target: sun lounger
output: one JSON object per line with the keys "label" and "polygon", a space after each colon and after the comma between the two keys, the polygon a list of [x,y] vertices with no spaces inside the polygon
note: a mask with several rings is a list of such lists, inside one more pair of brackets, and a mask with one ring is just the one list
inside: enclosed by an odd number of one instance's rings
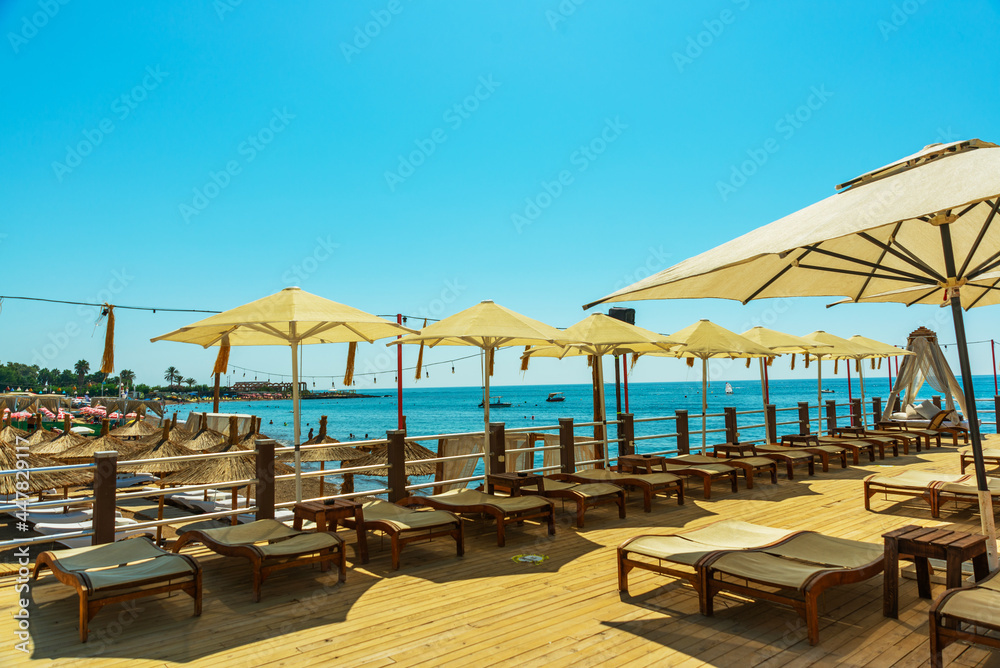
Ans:
{"label": "sun lounger", "polygon": [[[985,465],[1000,467],[1000,449],[994,448],[984,448],[982,452]],[[960,457],[960,469],[961,473],[965,473],[966,469],[974,460],[972,452],[970,448],[964,448],[959,451]]]}
{"label": "sun lounger", "polygon": [[874,474],[864,478],[864,501],[866,510],[870,510],[870,498],[878,493],[916,497],[921,498],[931,506],[932,517],[938,517],[938,497],[933,491],[937,485],[967,480],[969,476],[903,469],[905,470],[886,474]]}
{"label": "sun lounger", "polygon": [[773,444],[762,444],[755,447],[759,455],[773,460],[779,463],[784,463],[786,468],[786,475],[789,480],[794,480],[794,466],[806,466],[809,477],[815,475],[815,456],[803,448],[789,447]]}
{"label": "sun lounger", "polygon": [[[56,523],[42,522],[35,523],[32,530],[43,535],[51,536],[53,541],[69,548],[79,548],[92,545],[93,540],[92,536],[68,538],[62,538],[58,535],[87,531],[93,531],[92,520],[77,522],[60,522]],[[149,529],[128,529],[123,527],[139,524],[136,520],[121,517],[119,512],[115,519],[116,526],[115,541],[121,541],[132,537],[153,535]]]}
{"label": "sun lounger", "polygon": [[539,495],[549,498],[569,499],[576,504],[577,512],[576,525],[579,529],[584,527],[584,516],[587,508],[605,504],[613,503],[618,505],[620,519],[626,518],[624,489],[613,484],[600,482],[584,483],[568,481],[568,474],[554,474],[545,477],[543,491],[539,492],[536,486],[521,487],[523,493],[531,495]]}
{"label": "sun lounger", "polygon": [[758,444],[755,449],[762,455],[792,454],[796,452],[809,454],[819,459],[823,472],[828,472],[831,459],[840,459],[842,469],[847,467],[847,449],[841,446],[823,445],[800,445]]}
{"label": "sun lounger", "polygon": [[[397,571],[400,566],[400,554],[403,547],[410,542],[426,540],[438,537],[451,536],[456,542],[458,556],[464,556],[464,530],[462,520],[451,512],[439,510],[416,510],[377,499],[363,503],[364,529],[383,532],[390,537],[392,554],[392,568]],[[356,528],[356,522],[352,516],[338,520],[348,528]]]}
{"label": "sun lounger", "polygon": [[592,482],[608,482],[621,487],[639,489],[643,494],[644,512],[651,512],[651,506],[653,497],[659,494],[666,496],[676,494],[679,506],[684,504],[684,492],[683,479],[671,473],[652,473],[646,474],[624,473],[602,469],[584,469],[571,474],[564,474],[564,480],[587,483]]}
{"label": "sun lounger", "polygon": [[[852,439],[834,437],[820,436],[817,441],[821,445],[831,445],[845,448],[852,454],[852,460],[854,465],[859,465],[860,461],[860,455],[863,453],[867,454],[870,462],[875,462],[876,457],[875,453],[875,449],[878,443],[871,440],[851,438]],[[884,459],[884,444],[881,445],[880,450],[881,459]]]}
{"label": "sun lounger", "polygon": [[[705,529],[668,536],[644,536],[625,542],[618,550],[619,589],[627,594],[627,574],[631,569],[640,568],[682,577],[692,582],[697,590],[702,614],[713,615],[713,597],[722,590],[789,605],[805,618],[810,645],[819,641],[818,599],[825,590],[833,586],[859,582],[873,577],[882,571],[884,553],[881,545],[830,537],[812,532],[789,532],[737,522],[721,522]],[[664,561],[677,566],[663,567]]]}
{"label": "sun lounger", "polygon": [[736,468],[723,463],[695,464],[677,462],[672,458],[667,458],[665,464],[661,466],[661,471],[672,474],[701,479],[703,488],[703,498],[711,499],[711,487],[714,481],[727,480],[730,484],[732,492],[738,492],[738,472]]}
{"label": "sun lounger", "polygon": [[968,430],[962,425],[950,426],[945,426],[944,421],[948,415],[948,411],[939,411],[929,422],[925,428],[920,428],[907,423],[893,420],[876,422],[876,427],[889,430],[900,430],[906,433],[921,436],[926,439],[926,447],[930,449],[930,439],[934,438],[938,447],[942,447],[941,438],[942,434],[951,434],[953,439],[953,445],[958,446],[958,435],[963,434],[964,442],[968,444]]}
{"label": "sun lounger", "polygon": [[[952,643],[959,641],[981,644],[1000,650],[1000,637],[987,635],[983,631],[990,631],[1000,635],[1000,620],[997,615],[1000,605],[1000,579],[995,572],[974,586],[946,590],[933,604],[929,612],[930,658],[932,668],[943,668],[943,650]],[[963,624],[971,627],[963,629]]]}
{"label": "sun lounger", "polygon": [[712,457],[707,455],[690,454],[673,457],[670,461],[682,462],[692,464],[724,464],[742,470],[749,490],[753,488],[755,475],[763,473],[769,475],[772,483],[777,484],[777,462],[770,458],[759,456],[755,457],[731,458]]}
{"label": "sun lounger", "polygon": [[194,598],[194,615],[201,615],[201,568],[194,559],[185,555],[172,554],[156,547],[144,537],[121,542],[63,550],[41,552],[36,559],[32,576],[36,580],[42,568],[50,568],[59,581],[76,589],[79,597],[79,626],[81,642],[87,642],[90,621],[103,606],[172,591],[184,591]]}
{"label": "sun lounger", "polygon": [[527,519],[538,519],[547,523],[549,535],[555,535],[554,510],[554,503],[550,500],[535,496],[505,497],[488,494],[480,491],[468,489],[456,489],[429,496],[411,496],[396,502],[403,506],[419,505],[428,506],[437,510],[445,510],[460,514],[467,513],[479,513],[489,515],[495,519],[497,524],[497,544],[502,548],[505,544],[505,528],[507,524],[521,522]]}
{"label": "sun lounger", "polygon": [[920,441],[922,437],[917,434],[911,434],[897,430],[895,431],[888,430],[870,429],[859,426],[848,426],[844,427],[838,427],[833,430],[833,434],[835,437],[864,439],[869,440],[877,438],[884,439],[894,439],[903,449],[904,455],[908,455],[910,443],[914,444],[917,452],[921,451]]}
{"label": "sun lounger", "polygon": [[[932,516],[937,518],[945,502],[949,500],[968,502],[978,511],[978,490],[975,475],[967,475],[958,480],[951,482],[942,482],[932,487],[931,492],[934,502],[932,509]],[[986,482],[994,503],[1000,500],[1000,478],[988,477]]]}
{"label": "sun lounger", "polygon": [[309,532],[297,531],[275,520],[260,520],[251,523],[213,529],[183,531],[171,549],[177,554],[186,544],[201,543],[220,555],[247,559],[251,564],[253,575],[253,601],[260,602],[262,583],[271,572],[287,568],[319,562],[322,571],[328,570],[330,562],[336,562],[339,570],[338,578],[341,583],[346,579],[345,552],[342,539],[332,532]]}

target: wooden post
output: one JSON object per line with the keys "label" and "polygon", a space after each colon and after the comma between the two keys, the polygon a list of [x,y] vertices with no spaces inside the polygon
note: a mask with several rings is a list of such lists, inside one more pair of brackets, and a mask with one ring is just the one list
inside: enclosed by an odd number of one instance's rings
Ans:
{"label": "wooden post", "polygon": [[894,401],[894,403],[892,411],[895,412],[900,412],[901,408],[901,400],[899,396],[897,395]]}
{"label": "wooden post", "polygon": [[274,519],[275,508],[274,453],[275,441],[271,439],[256,439],[256,477],[258,481],[255,488],[255,495],[257,508],[256,520],[267,519]]}
{"label": "wooden post", "polygon": [[862,426],[862,402],[860,398],[855,398],[850,401],[851,423],[852,426]]}
{"label": "wooden post", "polygon": [[388,475],[388,499],[392,504],[408,496],[406,489],[405,450],[405,440],[406,432],[402,430],[388,430],[387,435],[388,442],[387,449],[387,457],[389,466]]}
{"label": "wooden post", "polygon": [[[837,425],[836,406],[835,400],[826,400],[825,404],[825,408],[827,427],[828,434],[833,436],[833,432]],[[819,433],[820,429],[816,432]]]}
{"label": "wooden post", "polygon": [[765,432],[767,443],[777,443],[778,441],[777,431],[776,406],[773,404],[768,404],[765,408]]}
{"label": "wooden post", "polygon": [[620,440],[618,444],[618,448],[619,456],[624,455],[630,455],[635,453],[634,434],[634,415],[627,413],[618,413],[617,436]]}
{"label": "wooden post", "polygon": [[575,473],[575,452],[573,418],[559,418],[560,464],[561,472],[569,474]]}
{"label": "wooden post", "polygon": [[689,429],[688,416],[688,411],[684,409],[675,410],[677,440],[677,450],[680,455],[685,455],[690,453]]}
{"label": "wooden post", "polygon": [[811,432],[810,421],[810,414],[808,402],[800,401],[798,405],[799,423],[800,435],[806,435]]}
{"label": "wooden post", "polygon": [[737,417],[735,407],[724,407],[725,429],[726,443],[738,443],[739,438],[737,424]]}
{"label": "wooden post", "polygon": [[216,373],[214,380],[213,405],[213,413],[219,413],[220,391],[220,379],[221,373]]}
{"label": "wooden post", "polygon": [[873,417],[873,424],[877,422],[882,420],[882,401],[880,397],[872,397]]}
{"label": "wooden post", "polygon": [[116,485],[118,452],[114,451],[101,451],[94,454],[96,468],[94,482],[93,530],[92,545],[106,544],[114,542],[115,536]]}
{"label": "wooden post", "polygon": [[505,456],[505,424],[501,422],[497,423],[490,422],[490,451],[488,455],[490,459],[490,471],[494,473],[500,473],[506,471]]}
{"label": "wooden post", "polygon": [[934,395],[936,396],[932,396],[932,403],[939,409],[943,408],[941,402],[942,400],[940,396]]}

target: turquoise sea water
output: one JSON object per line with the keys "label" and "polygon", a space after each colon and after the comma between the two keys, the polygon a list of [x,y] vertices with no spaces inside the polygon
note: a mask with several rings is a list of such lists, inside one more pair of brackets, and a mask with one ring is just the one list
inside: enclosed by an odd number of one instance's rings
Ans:
{"label": "turquoise sea water", "polygon": [[[560,417],[571,417],[577,422],[592,421],[592,397],[590,385],[532,385],[491,387],[492,398],[499,396],[512,407],[491,409],[491,422],[504,422],[508,429],[555,425]],[[478,431],[483,430],[482,389],[477,387],[457,388],[417,388],[404,390],[403,400],[409,436]],[[397,411],[396,394],[372,398],[303,400],[302,405],[302,439],[306,438],[310,429],[318,429],[320,415],[328,415],[328,434],[342,441],[383,438],[387,430],[396,429]],[[701,430],[701,381],[629,384],[629,411],[639,418],[673,416],[676,409],[688,409],[690,431]],[[221,412],[248,413],[263,418],[262,432],[288,445],[292,442],[292,401],[222,402]],[[762,405],[759,381],[732,381],[733,394],[725,394],[725,381],[714,381],[709,387],[708,414],[717,414],[730,405],[741,411],[761,411]],[[816,406],[816,379],[806,379],[776,380],[770,382],[771,401],[780,409],[796,407],[801,400]],[[762,413],[738,416],[740,441],[763,438],[763,429],[742,427],[763,422]],[[833,399],[840,405],[848,402],[848,384],[845,378],[824,379],[824,387],[835,391],[823,395],[824,400]],[[883,374],[865,378],[869,412],[871,396],[888,397],[888,378]],[[640,422],[635,425],[636,436],[674,432],[674,421],[662,422]],[[977,399],[993,398],[994,391],[993,376],[975,376]],[[211,402],[170,407],[182,422],[190,412],[212,411]],[[674,439],[657,439],[638,442],[638,451],[674,449]],[[994,422],[992,401],[979,401],[980,420]],[[609,418],[615,415],[615,388],[613,383],[605,386]],[[380,488],[385,482],[358,476],[358,490]],[[544,401],[550,392],[564,392],[565,402],[551,403]],[[707,419],[708,430],[725,427],[722,416]],[[778,422],[797,420],[796,411],[778,413]],[[936,393],[926,384],[917,399],[929,399]],[[724,441],[723,434],[708,434],[708,445]],[[779,434],[798,432],[797,424],[779,427]],[[852,396],[860,397],[860,384],[852,377]],[[692,449],[701,444],[701,434],[691,434]],[[984,424],[983,431],[994,432],[996,427]],[[847,414],[846,406],[837,409],[839,415]],[[433,450],[437,446],[430,441],[424,444]],[[309,468],[319,468],[314,464],[305,464]],[[612,426],[609,437],[616,434]]]}

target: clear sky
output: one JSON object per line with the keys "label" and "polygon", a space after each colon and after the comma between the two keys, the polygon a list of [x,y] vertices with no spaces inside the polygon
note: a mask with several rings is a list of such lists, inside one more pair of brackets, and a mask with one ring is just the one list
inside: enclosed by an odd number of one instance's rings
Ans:
{"label": "clear sky", "polygon": [[[691,2],[569,0],[280,2],[224,0],[94,5],[66,0],[10,0],[0,3],[0,171],[2,294],[146,306],[225,310],[292,285],[377,314],[402,313],[440,318],[487,298],[562,328],[585,317],[580,305],[834,193],[835,184],[934,143],[972,137],[1000,142],[1000,5],[995,1],[875,0],[829,3],[723,0]],[[637,324],[668,334],[704,317],[739,332],[757,323],[801,335],[820,328],[845,337],[858,333],[897,344],[922,323],[955,340],[947,310],[893,305],[849,305],[827,310],[825,298],[777,302],[636,301]],[[81,357],[99,367],[104,329],[94,327],[98,309],[4,300],[0,313],[0,358],[68,369]],[[215,350],[148,339],[204,317],[198,314],[118,311],[116,369],[135,369],[140,382],[161,382],[166,366],[208,383]],[[539,360],[522,379],[514,350],[498,355],[495,384],[588,382],[584,362]],[[236,348],[231,363],[276,374],[290,373],[287,348]],[[310,346],[304,356],[306,375],[342,375],[346,345]],[[479,385],[479,365],[475,359],[433,367],[421,385]],[[699,379],[681,360],[641,360],[633,378],[639,381]],[[379,370],[378,388],[392,384],[394,364],[380,343],[360,347],[357,373]],[[999,311],[983,307],[966,314],[970,341],[994,337]],[[451,347],[426,352],[425,363],[460,357],[473,351]],[[974,372],[989,373],[989,345],[974,345]],[[778,361],[773,376],[808,377],[812,372]],[[733,379],[756,377],[737,363],[724,372]],[[360,375],[358,388],[371,387],[371,376]]]}

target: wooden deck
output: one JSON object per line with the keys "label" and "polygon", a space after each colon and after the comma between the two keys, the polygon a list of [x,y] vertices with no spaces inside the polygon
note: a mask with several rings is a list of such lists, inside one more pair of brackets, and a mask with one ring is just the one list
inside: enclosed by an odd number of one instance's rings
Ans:
{"label": "wooden deck", "polygon": [[[904,466],[957,473],[957,451],[947,447],[933,452],[886,460],[885,465],[851,467],[772,485],[763,483],[734,495],[719,484],[709,502],[694,488],[685,507],[658,499],[651,514],[642,513],[640,499],[630,499],[627,520],[619,520],[612,506],[588,511],[586,529],[575,530],[570,506],[561,511],[557,535],[550,539],[537,524],[509,528],[506,548],[496,548],[493,527],[474,522],[468,526],[466,556],[455,557],[453,541],[441,540],[407,546],[400,571],[390,571],[388,542],[370,538],[371,563],[351,563],[345,585],[314,567],[281,571],[264,584],[262,602],[252,604],[248,565],[199,550],[192,552],[204,565],[204,614],[193,618],[191,599],[184,595],[140,600],[135,608],[108,606],[93,619],[89,643],[78,643],[76,596],[48,574],[31,588],[32,655],[13,650],[13,578],[1,578],[0,665],[74,665],[351,666],[580,665],[731,666],[920,666],[928,663],[927,602],[918,598],[915,580],[901,579],[899,620],[882,618],[880,578],[828,591],[823,602],[820,645],[809,647],[804,625],[790,608],[719,595],[714,618],[699,616],[697,598],[690,586],[649,572],[633,572],[632,598],[622,599],[616,589],[615,546],[640,533],[660,533],[728,518],[881,543],[881,534],[905,524],[950,525],[976,530],[979,518],[968,509],[949,507],[935,523],[923,502],[873,499],[873,513],[863,511],[861,479],[869,473]],[[1000,658],[983,648],[956,643],[945,651],[946,660],[957,666],[1000,665]],[[535,567],[511,561],[524,552],[548,557]]]}

